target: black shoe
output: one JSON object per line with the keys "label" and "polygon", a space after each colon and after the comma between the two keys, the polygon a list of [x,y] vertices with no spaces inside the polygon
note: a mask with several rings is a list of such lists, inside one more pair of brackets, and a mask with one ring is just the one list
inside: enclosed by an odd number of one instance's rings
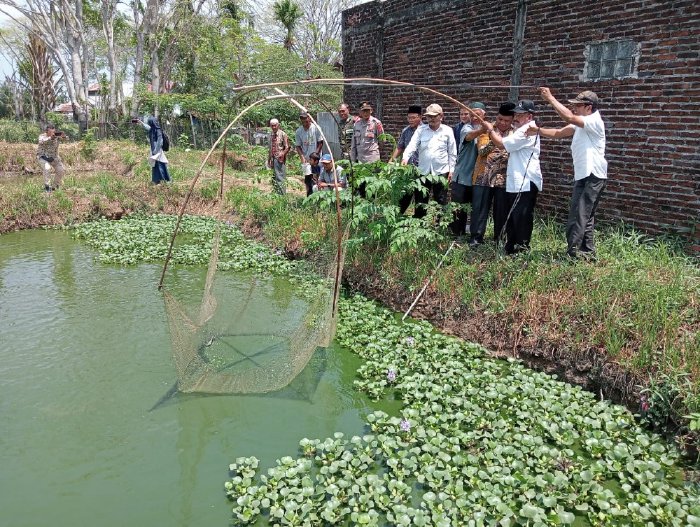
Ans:
{"label": "black shoe", "polygon": [[56,187],[51,187],[51,190],[54,191],[58,190],[59,188],[59,186],[54,186]]}
{"label": "black shoe", "polygon": [[49,192],[53,189],[48,185],[45,185],[44,188],[45,192]]}

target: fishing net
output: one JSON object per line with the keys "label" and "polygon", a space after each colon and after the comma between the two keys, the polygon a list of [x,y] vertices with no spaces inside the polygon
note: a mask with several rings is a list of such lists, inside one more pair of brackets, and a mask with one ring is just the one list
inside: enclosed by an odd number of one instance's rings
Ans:
{"label": "fishing net", "polygon": [[[277,273],[254,271],[237,272],[222,270],[221,253],[235,251],[234,241],[222,236],[222,229],[231,228],[218,222],[213,236],[211,256],[204,284],[183,279],[181,269],[171,268],[162,288],[172,343],[172,352],[178,379],[178,390],[187,393],[233,394],[273,392],[286,387],[303,371],[318,348],[328,346],[334,337],[337,315],[338,286],[343,265],[342,241],[344,230],[330,224],[326,229],[324,239],[311,259],[296,263],[290,277]],[[238,239],[242,246],[250,242]]]}

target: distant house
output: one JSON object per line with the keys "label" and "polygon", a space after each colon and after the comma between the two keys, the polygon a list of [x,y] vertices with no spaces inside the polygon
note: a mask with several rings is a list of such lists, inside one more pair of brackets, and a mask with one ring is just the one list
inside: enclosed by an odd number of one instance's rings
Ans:
{"label": "distant house", "polygon": [[96,108],[101,108],[104,99],[100,93],[101,87],[99,83],[92,83],[88,85],[87,95],[88,103],[92,106]]}
{"label": "distant house", "polygon": [[60,114],[67,120],[72,120],[74,115],[73,110],[73,104],[69,102],[68,103],[64,103],[57,106],[53,111],[55,113]]}

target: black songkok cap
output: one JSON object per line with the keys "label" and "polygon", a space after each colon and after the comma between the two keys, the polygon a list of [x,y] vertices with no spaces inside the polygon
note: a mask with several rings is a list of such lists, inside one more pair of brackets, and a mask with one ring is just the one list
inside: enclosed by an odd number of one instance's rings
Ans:
{"label": "black songkok cap", "polygon": [[408,109],[407,113],[411,113],[421,115],[422,113],[422,107],[418,105],[410,105],[408,108]]}
{"label": "black songkok cap", "polygon": [[506,102],[500,105],[498,113],[501,115],[508,116],[513,116],[514,114],[515,104],[511,102]]}

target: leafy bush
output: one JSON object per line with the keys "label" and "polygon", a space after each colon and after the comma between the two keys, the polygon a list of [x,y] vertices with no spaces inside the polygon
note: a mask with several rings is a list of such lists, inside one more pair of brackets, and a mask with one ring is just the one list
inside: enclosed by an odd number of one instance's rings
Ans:
{"label": "leafy bush", "polygon": [[[450,204],[446,208],[432,202],[428,205],[426,217],[418,219],[401,214],[399,203],[404,196],[416,192],[427,192],[425,185],[429,183],[444,183],[444,178],[434,175],[420,176],[413,167],[378,162],[367,164],[355,164],[352,169],[351,185],[354,189],[362,187],[366,198],[355,197],[351,226],[352,237],[347,241],[349,250],[360,250],[366,243],[387,246],[393,254],[408,249],[415,249],[422,245],[434,246],[445,239],[448,225],[458,205]],[[322,210],[330,210],[335,207],[335,192],[317,192],[306,199],[305,203],[318,206]],[[351,201],[351,195],[348,191],[341,193],[341,206],[347,209]],[[349,168],[348,163],[340,160],[339,165]]]}
{"label": "leafy bush", "polygon": [[87,130],[84,136],[80,146],[80,151],[81,155],[85,160],[90,161],[94,161],[96,155],[97,145],[97,141],[95,135],[95,131],[93,127]]}
{"label": "leafy bush", "polygon": [[41,127],[37,123],[26,121],[18,121],[3,119],[0,122],[0,140],[13,143],[22,143],[26,142],[33,143],[37,142],[38,137],[41,133]]}

